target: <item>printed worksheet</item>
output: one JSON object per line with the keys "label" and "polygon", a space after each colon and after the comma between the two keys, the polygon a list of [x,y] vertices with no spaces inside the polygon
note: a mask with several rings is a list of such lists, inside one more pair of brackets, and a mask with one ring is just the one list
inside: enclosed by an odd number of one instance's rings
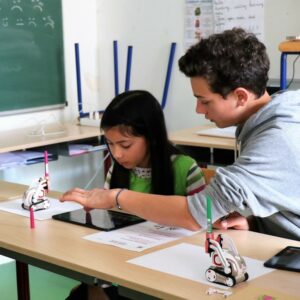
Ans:
{"label": "printed worksheet", "polygon": [[111,245],[133,251],[139,252],[150,248],[156,246],[178,239],[182,237],[189,236],[194,234],[197,232],[179,228],[160,225],[152,222],[145,222],[130,226],[120,229],[107,232],[100,232],[86,236],[83,238],[91,241]]}

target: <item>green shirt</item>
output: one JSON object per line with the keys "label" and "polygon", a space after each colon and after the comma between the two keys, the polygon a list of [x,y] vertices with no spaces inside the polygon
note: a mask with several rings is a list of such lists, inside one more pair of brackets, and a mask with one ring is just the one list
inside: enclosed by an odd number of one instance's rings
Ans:
{"label": "green shirt", "polygon": [[[174,194],[177,195],[183,195],[181,196],[191,195],[203,189],[205,185],[205,181],[203,173],[199,166],[197,164],[195,160],[188,156],[184,155],[173,155],[172,160],[174,171],[174,181],[175,187]],[[130,190],[146,193],[151,193],[151,178],[145,178],[139,176],[132,170],[130,173]],[[106,180],[104,187],[105,188],[109,189],[110,185],[111,174],[113,169],[112,165],[107,175]]]}

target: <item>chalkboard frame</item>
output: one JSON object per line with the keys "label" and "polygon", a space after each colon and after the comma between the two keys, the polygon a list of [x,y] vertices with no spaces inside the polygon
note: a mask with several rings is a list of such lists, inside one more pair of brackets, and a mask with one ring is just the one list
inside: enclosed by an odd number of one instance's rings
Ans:
{"label": "chalkboard frame", "polygon": [[0,7],[3,17],[0,23],[0,42],[2,46],[0,50],[0,116],[52,109],[62,108],[66,106],[64,58],[62,0],[45,0],[33,1],[29,0],[17,1],[1,0]]}

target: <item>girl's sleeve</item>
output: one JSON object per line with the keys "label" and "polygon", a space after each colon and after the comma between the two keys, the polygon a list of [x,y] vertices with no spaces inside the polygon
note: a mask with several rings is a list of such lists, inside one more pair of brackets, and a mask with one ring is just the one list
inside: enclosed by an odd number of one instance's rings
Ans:
{"label": "girl's sleeve", "polygon": [[203,173],[201,169],[197,164],[194,160],[187,174],[186,194],[189,196],[199,192],[203,190],[205,187],[205,178]]}
{"label": "girl's sleeve", "polygon": [[106,175],[106,179],[104,185],[104,189],[110,189],[111,178],[113,169],[113,164],[112,164],[109,169]]}

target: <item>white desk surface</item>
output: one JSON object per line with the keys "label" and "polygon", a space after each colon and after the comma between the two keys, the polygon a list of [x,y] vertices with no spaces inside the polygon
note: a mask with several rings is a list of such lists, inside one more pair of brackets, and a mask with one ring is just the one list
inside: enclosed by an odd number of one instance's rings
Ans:
{"label": "white desk surface", "polygon": [[[220,295],[210,296],[204,294],[209,286],[194,281],[131,264],[126,262],[136,257],[173,245],[184,242],[203,246],[205,239],[205,233],[199,233],[194,236],[185,238],[157,247],[139,253],[105,245],[94,243],[81,238],[96,231],[95,230],[54,220],[36,221],[36,229],[30,229],[28,218],[5,212],[0,212],[0,248],[12,251],[65,268],[116,283],[127,288],[163,299],[220,299]],[[250,281],[238,285],[232,289],[233,293],[229,299],[258,299],[264,295],[272,296],[277,299],[292,300],[300,298],[299,284],[300,280],[300,273],[277,270],[273,272]],[[269,236],[248,231],[237,231],[226,231],[234,240],[241,255],[250,257],[265,261],[287,245],[300,246],[300,242]],[[0,199],[10,198],[19,195],[24,186],[0,182]],[[50,196],[58,196],[55,192]]]}
{"label": "white desk surface", "polygon": [[169,133],[169,138],[174,144],[186,146],[191,146],[211,148],[225,149],[234,150],[235,148],[235,138],[228,138],[212,136],[202,135],[195,133],[200,130],[214,127],[216,126],[210,125],[203,125],[195,127],[184,129],[172,132]]}
{"label": "white desk surface", "polygon": [[67,142],[100,136],[100,128],[96,127],[79,125],[72,123],[63,123],[62,126],[48,124],[44,126],[49,129],[53,128],[53,132],[57,129],[61,129],[65,130],[61,133],[56,134],[38,135],[30,135],[31,132],[37,128],[35,127],[26,127],[22,129],[16,129],[8,131],[1,132],[0,147],[0,153],[26,149],[60,143]]}

